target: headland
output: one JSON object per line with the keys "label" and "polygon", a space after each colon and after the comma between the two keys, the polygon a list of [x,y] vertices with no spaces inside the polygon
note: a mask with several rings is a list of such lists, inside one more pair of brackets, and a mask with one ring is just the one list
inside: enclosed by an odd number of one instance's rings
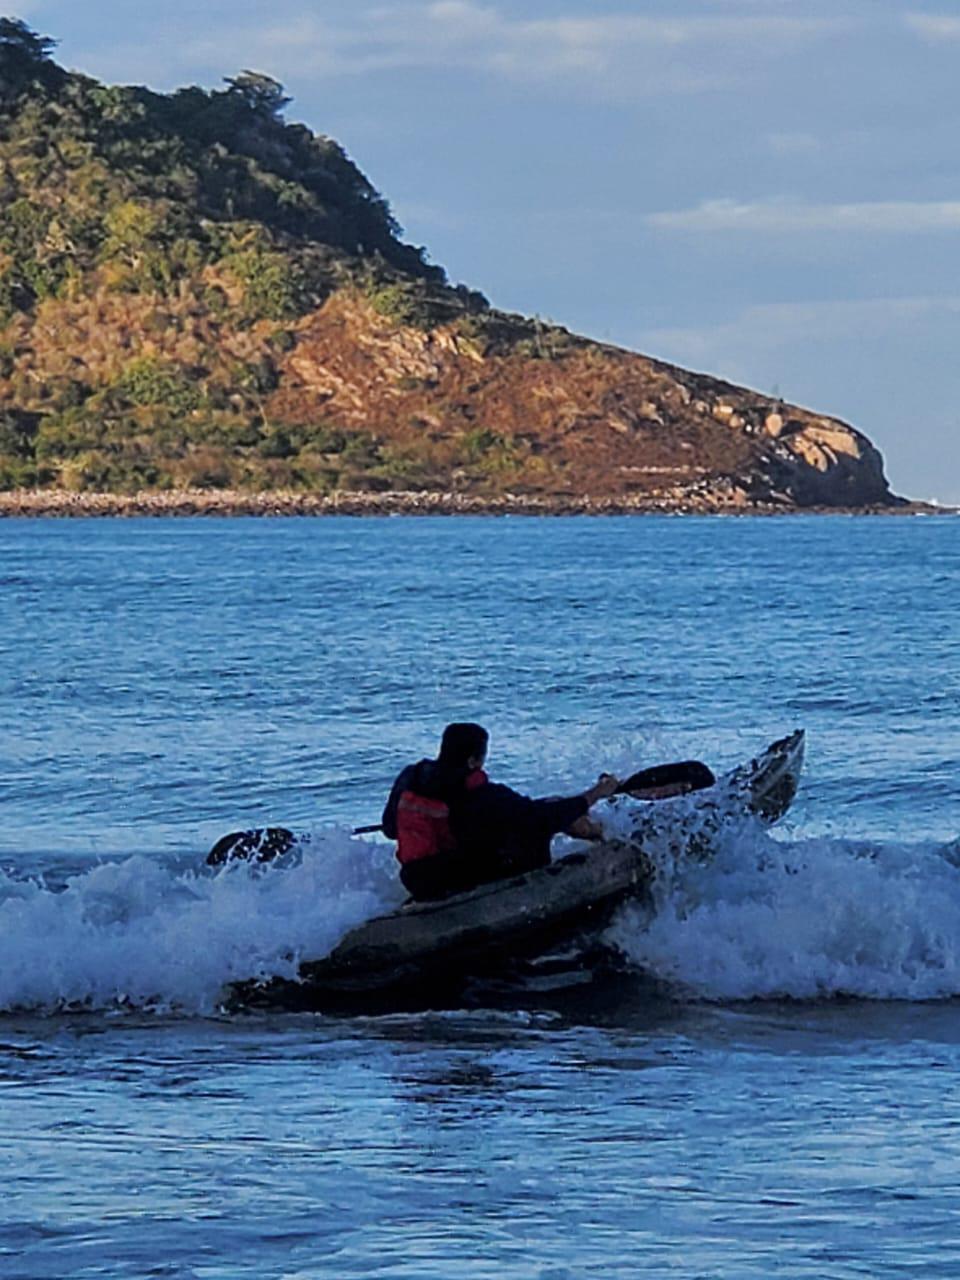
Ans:
{"label": "headland", "polygon": [[894,511],[906,506],[889,488],[879,452],[862,431],[834,417],[493,307],[478,290],[451,283],[421,248],[406,244],[386,201],[335,140],[285,120],[287,96],[271,77],[244,71],[216,91],[190,86],[165,95],[137,86],[109,86],[57,65],[51,41],[14,19],[0,19],[0,511],[9,514],[236,512],[647,512]]}

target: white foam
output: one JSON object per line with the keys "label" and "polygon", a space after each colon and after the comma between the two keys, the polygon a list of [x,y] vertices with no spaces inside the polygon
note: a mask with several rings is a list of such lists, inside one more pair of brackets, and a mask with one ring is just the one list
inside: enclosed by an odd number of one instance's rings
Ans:
{"label": "white foam", "polygon": [[218,873],[178,873],[142,855],[97,867],[71,878],[62,891],[0,875],[0,1010],[28,1009],[53,1010],[76,1006],[104,1009],[120,1005],[195,1013],[215,1011],[227,982],[250,977],[293,976],[301,959],[323,957],[350,927],[380,912],[393,909],[403,897],[388,847],[331,830],[315,834],[299,857],[280,867],[254,867],[237,862]]}
{"label": "white foam", "polygon": [[715,856],[705,863],[661,857],[655,891],[655,915],[632,906],[621,911],[608,936],[634,964],[691,996],[717,1000],[788,997],[810,999],[845,994],[863,998],[926,1000],[960,995],[960,870],[946,848],[932,844],[869,844],[839,839],[783,840],[748,822],[719,836]]}
{"label": "white foam", "polygon": [[[677,858],[673,823],[644,844],[658,865],[654,913],[634,907],[623,908],[607,936],[638,967],[673,985],[680,995],[717,1000],[787,997],[820,998],[843,994],[866,998],[923,1000],[960,996],[960,847],[773,837],[744,818],[711,835],[712,858]],[[294,976],[301,961],[326,955],[349,928],[377,914],[394,909],[403,897],[389,846],[330,829],[314,834],[298,856],[268,868],[235,863],[215,875],[204,870],[184,873],[142,856],[98,866],[69,879],[62,891],[0,875],[0,1010],[128,1007],[195,1014],[215,1012],[229,982],[252,977]],[[626,818],[626,806],[611,806],[612,822]],[[693,807],[688,796],[675,807]]]}

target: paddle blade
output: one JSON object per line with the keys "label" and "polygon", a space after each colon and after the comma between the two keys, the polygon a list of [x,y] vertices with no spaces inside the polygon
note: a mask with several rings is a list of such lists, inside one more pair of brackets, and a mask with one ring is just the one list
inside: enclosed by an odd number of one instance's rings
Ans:
{"label": "paddle blade", "polygon": [[206,864],[210,866],[220,866],[230,861],[241,860],[268,862],[289,851],[297,842],[297,835],[284,828],[266,828],[231,833],[218,840],[206,857]]}
{"label": "paddle blade", "polygon": [[679,794],[708,788],[716,782],[716,777],[707,765],[699,761],[685,761],[655,766],[639,771],[623,781],[615,794],[662,793],[658,795],[647,794],[645,798],[665,798],[670,795]]}

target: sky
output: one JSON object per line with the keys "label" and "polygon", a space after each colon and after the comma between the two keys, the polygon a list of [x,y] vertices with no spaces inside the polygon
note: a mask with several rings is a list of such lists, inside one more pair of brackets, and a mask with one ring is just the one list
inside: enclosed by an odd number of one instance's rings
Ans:
{"label": "sky", "polygon": [[480,288],[496,306],[539,316],[579,332],[771,393],[853,423],[882,449],[893,489],[911,497],[960,504],[960,2],[948,0],[610,0],[163,0],[23,0],[11,13],[59,40],[58,61],[108,81],[171,89],[191,82],[211,87],[243,68],[266,72],[283,82],[294,100],[286,115],[338,140],[388,200],[411,242],[423,245],[454,281]]}

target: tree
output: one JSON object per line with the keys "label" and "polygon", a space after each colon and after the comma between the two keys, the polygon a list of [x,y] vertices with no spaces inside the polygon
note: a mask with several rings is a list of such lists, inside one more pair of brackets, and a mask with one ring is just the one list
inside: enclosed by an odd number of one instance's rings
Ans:
{"label": "tree", "polygon": [[56,45],[56,40],[40,35],[27,26],[23,20],[12,18],[0,18],[0,95],[16,92],[31,80],[47,80],[57,70],[51,60],[51,54]]}
{"label": "tree", "polygon": [[237,77],[224,79],[228,86],[227,95],[235,95],[243,100],[252,112],[277,119],[292,99],[285,94],[283,85],[268,75],[244,69]]}
{"label": "tree", "polygon": [[16,53],[36,63],[48,61],[57,42],[51,38],[41,36],[35,32],[21,19],[0,18],[0,54]]}

